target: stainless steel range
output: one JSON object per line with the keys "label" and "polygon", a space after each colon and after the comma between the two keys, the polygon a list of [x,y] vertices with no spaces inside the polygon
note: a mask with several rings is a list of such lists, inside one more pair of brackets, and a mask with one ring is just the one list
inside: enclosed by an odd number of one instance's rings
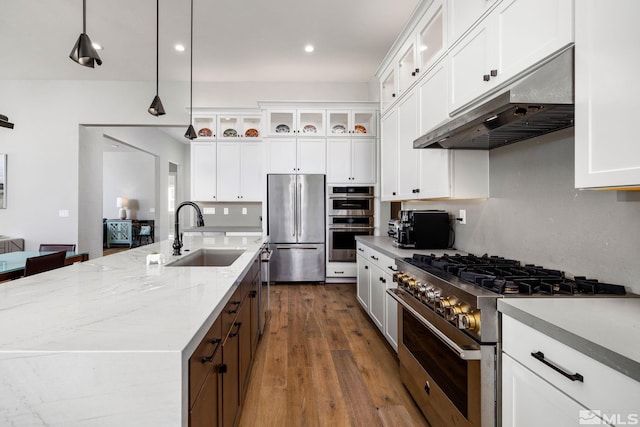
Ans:
{"label": "stainless steel range", "polygon": [[415,254],[413,258],[395,259],[398,270],[393,276],[399,287],[386,290],[399,304],[399,338],[398,353],[402,380],[432,426],[499,426],[499,362],[500,338],[497,298],[537,297],[628,297],[623,286],[604,283],[582,277],[568,278],[561,272],[498,257],[466,255],[437,256]]}

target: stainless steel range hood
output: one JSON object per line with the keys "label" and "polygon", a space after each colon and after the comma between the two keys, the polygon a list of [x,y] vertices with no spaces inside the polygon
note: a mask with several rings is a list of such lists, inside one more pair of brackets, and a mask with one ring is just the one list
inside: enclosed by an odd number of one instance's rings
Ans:
{"label": "stainless steel range hood", "polygon": [[574,87],[573,82],[574,70],[573,47],[545,64],[484,104],[469,111],[420,137],[414,141],[414,148],[476,149],[481,150],[492,149],[573,126],[574,122]]}

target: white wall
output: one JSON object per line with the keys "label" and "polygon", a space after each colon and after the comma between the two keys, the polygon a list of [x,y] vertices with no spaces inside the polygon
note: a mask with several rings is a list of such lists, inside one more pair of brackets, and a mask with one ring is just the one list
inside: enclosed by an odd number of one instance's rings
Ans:
{"label": "white wall", "polygon": [[606,191],[578,190],[574,188],[574,147],[573,128],[563,131],[496,149],[490,151],[490,199],[404,203],[405,207],[412,209],[425,208],[442,208],[454,214],[460,209],[467,209],[467,225],[455,225],[457,248],[480,255],[486,253],[514,258],[526,262],[564,271],[570,275],[582,275],[606,282],[624,285],[640,294],[640,264],[638,260],[640,249],[640,193],[629,191]]}
{"label": "white wall", "polygon": [[128,219],[154,220],[156,203],[155,199],[156,191],[155,156],[141,151],[123,151],[121,152],[104,152],[103,157],[103,217],[111,219],[119,218],[119,209],[116,205],[116,198],[125,196],[129,201],[129,206],[126,210]]}
{"label": "white wall", "polygon": [[[83,131],[78,125],[102,126],[107,125],[188,126],[189,84],[160,82],[160,95],[167,112],[166,116],[156,117],[148,115],[147,110],[155,92],[155,84],[151,82],[55,81],[0,81],[0,111],[10,117],[15,126],[14,130],[0,129],[0,152],[8,154],[8,208],[0,211],[0,234],[24,238],[27,251],[34,249],[42,242],[78,242],[79,250],[90,250],[83,245],[95,244],[95,237],[86,237],[82,233],[93,233],[94,206],[83,206],[80,211],[80,200],[94,202],[102,200],[101,190],[95,188],[96,180],[91,174],[97,173],[95,159],[96,153],[89,147],[80,148],[80,135],[86,136],[92,134]],[[369,84],[299,83],[196,83],[194,85],[194,107],[256,108],[258,100],[314,100],[369,101]],[[156,168],[157,179],[168,174],[167,165]],[[68,217],[58,216],[61,210],[70,212]],[[108,128],[108,133],[118,133],[118,128]],[[98,143],[99,137],[89,138],[89,142]],[[85,171],[80,183],[80,169]],[[80,218],[81,213],[92,218]],[[166,224],[160,224],[160,229],[166,229]],[[157,204],[164,202],[157,196]],[[180,181],[186,185],[186,176]],[[102,218],[100,210],[96,218]]]}

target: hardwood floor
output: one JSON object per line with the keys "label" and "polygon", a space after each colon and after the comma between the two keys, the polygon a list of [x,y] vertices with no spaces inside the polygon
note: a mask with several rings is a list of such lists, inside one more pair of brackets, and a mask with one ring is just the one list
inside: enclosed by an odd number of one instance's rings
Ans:
{"label": "hardwood floor", "polygon": [[303,285],[271,285],[271,319],[258,347],[240,420],[240,426],[329,426],[336,427],[359,426],[429,426],[399,379],[397,358],[376,327],[366,316],[356,299],[354,284]]}

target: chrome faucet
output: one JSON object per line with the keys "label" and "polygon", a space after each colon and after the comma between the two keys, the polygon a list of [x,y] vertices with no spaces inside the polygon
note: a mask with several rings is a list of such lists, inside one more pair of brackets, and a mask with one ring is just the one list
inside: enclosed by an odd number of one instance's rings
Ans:
{"label": "chrome faucet", "polygon": [[180,204],[176,209],[175,214],[175,228],[174,241],[172,246],[173,248],[173,256],[181,255],[181,249],[183,245],[182,240],[179,233],[179,212],[182,207],[188,205],[192,206],[196,210],[198,218],[197,219],[197,227],[201,227],[205,226],[203,218],[202,213],[198,205],[193,202],[185,201]]}

